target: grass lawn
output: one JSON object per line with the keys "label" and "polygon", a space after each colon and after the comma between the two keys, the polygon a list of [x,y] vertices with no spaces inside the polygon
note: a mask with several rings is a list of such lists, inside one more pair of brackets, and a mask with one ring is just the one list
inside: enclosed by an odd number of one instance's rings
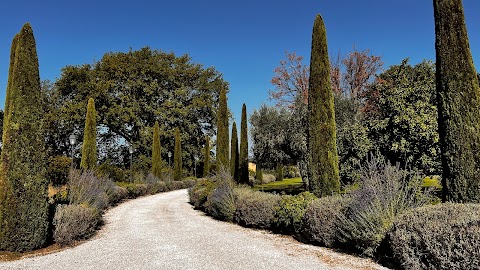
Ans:
{"label": "grass lawn", "polygon": [[298,178],[293,178],[285,179],[282,181],[276,181],[266,184],[257,185],[253,187],[254,190],[258,190],[268,192],[275,192],[279,193],[284,192],[287,194],[297,194],[304,191],[303,183],[301,177],[296,177]]}

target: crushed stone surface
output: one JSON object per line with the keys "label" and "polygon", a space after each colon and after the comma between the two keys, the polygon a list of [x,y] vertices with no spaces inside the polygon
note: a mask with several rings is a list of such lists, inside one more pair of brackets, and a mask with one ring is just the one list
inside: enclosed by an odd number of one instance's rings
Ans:
{"label": "crushed stone surface", "polygon": [[109,269],[113,270],[134,269],[224,269],[228,270],[243,269],[387,269],[369,260],[335,252],[329,249],[303,244],[290,237],[274,234],[267,231],[249,229],[233,224],[215,220],[196,210],[188,202],[187,190],[179,190],[145,197],[125,202],[107,211],[104,217],[106,223],[94,238],[75,247],[47,255],[32,257],[10,262],[0,262],[0,270],[21,269]]}

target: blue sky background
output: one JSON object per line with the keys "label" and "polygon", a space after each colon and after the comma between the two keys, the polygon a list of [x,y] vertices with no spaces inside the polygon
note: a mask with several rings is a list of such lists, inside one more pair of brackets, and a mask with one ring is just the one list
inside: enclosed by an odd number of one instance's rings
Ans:
{"label": "blue sky background", "polygon": [[[0,92],[0,108],[3,108],[8,74],[10,46],[14,36],[27,21],[31,23],[36,37],[41,79],[54,80],[60,76],[61,68],[67,65],[78,65],[102,59],[103,53],[133,50],[146,46],[180,55],[188,53],[195,62],[214,67],[221,72],[230,84],[229,106],[239,123],[242,103],[246,103],[249,114],[263,103],[268,103],[268,90],[274,88],[270,83],[274,69],[284,57],[285,51],[296,52],[309,60],[312,25],[316,14],[320,13],[326,22],[330,54],[350,52],[354,43],[359,50],[370,48],[373,54],[382,56],[386,67],[399,62],[409,56],[413,65],[425,59],[435,60],[434,39],[433,5],[431,0],[404,0],[400,1],[372,0],[363,1],[353,0],[306,0],[302,1],[268,0],[220,1],[216,0],[136,1],[92,1],[18,0],[2,2],[0,13]],[[476,68],[480,67],[480,0],[463,0],[471,48]]]}

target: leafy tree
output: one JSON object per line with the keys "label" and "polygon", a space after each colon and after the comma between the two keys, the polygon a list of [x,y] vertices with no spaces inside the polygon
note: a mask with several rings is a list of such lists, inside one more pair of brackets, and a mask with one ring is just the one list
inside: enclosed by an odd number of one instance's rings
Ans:
{"label": "leafy tree", "polygon": [[162,168],[161,150],[160,139],[160,130],[159,126],[158,121],[156,121],[154,127],[153,137],[152,154],[152,172],[157,178],[161,178]]}
{"label": "leafy tree", "polygon": [[334,192],[339,192],[340,186],[339,176],[338,157],[336,142],[336,130],[334,106],[334,100],[330,78],[330,64],[329,62],[325,27],[321,16],[317,15],[314,24],[312,38],[312,50],[310,64],[309,93],[308,102],[309,119],[308,138],[309,163],[308,172],[308,187],[310,191],[319,197],[332,194]]}
{"label": "leafy tree", "polygon": [[182,178],[182,159],[181,140],[179,128],[175,128],[175,139],[174,158],[174,180],[179,182]]}
{"label": "leafy tree", "polygon": [[244,104],[243,103],[242,108],[241,128],[240,133],[240,141],[239,164],[239,179],[240,183],[244,183],[248,184],[249,182],[248,159],[248,133],[247,122],[246,105]]}
{"label": "leafy tree", "polygon": [[45,243],[47,237],[48,221],[48,215],[46,165],[43,122],[42,118],[44,113],[42,101],[36,44],[31,25],[26,23],[12,41],[11,58],[5,108],[5,116],[3,132],[3,149],[0,159],[0,250],[17,251],[24,251],[39,248]]}
{"label": "leafy tree", "polygon": [[217,158],[217,169],[220,169],[222,165],[226,168],[229,168],[229,134],[228,127],[229,129],[228,118],[228,109],[227,104],[226,91],[222,89],[220,93],[219,104],[217,115],[217,148],[216,152]]}
{"label": "leafy tree", "polygon": [[147,171],[151,170],[152,136],[152,129],[155,122],[161,123],[163,132],[161,137],[162,159],[167,160],[167,154],[174,150],[174,127],[179,127],[182,131],[182,140],[190,142],[183,148],[186,168],[193,168],[193,156],[199,156],[201,150],[199,146],[204,144],[204,134],[211,136],[215,133],[215,121],[220,89],[228,89],[228,83],[223,79],[221,74],[212,67],[206,68],[194,62],[189,55],[177,56],[173,53],[167,53],[146,47],[139,50],[126,52],[106,53],[100,61],[82,66],[68,66],[62,69],[62,74],[51,89],[46,89],[50,105],[47,142],[54,156],[69,153],[70,146],[66,143],[69,135],[74,129],[77,134],[83,135],[83,118],[85,114],[86,100],[90,97],[94,97],[99,116],[98,121],[99,130],[98,137],[99,162],[109,159],[117,162],[114,165],[128,167],[129,160],[128,146],[124,142],[135,142],[136,146],[134,167]]}
{"label": "leafy tree", "polygon": [[368,127],[370,140],[375,141],[376,149],[392,163],[414,168],[426,174],[441,174],[440,161],[440,152],[438,132],[435,81],[435,67],[433,63],[425,61],[415,66],[408,65],[408,59],[404,59],[400,65],[394,65],[380,75],[377,80],[371,87],[379,94],[376,98],[377,110],[365,114],[365,122]]}
{"label": "leafy tree", "polygon": [[480,202],[480,181],[478,176],[480,169],[480,91],[478,79],[471,54],[464,17],[462,0],[434,0],[434,11],[436,42],[436,83],[438,106],[438,119],[441,156],[443,171],[442,179],[443,193],[443,201],[468,202]]}
{"label": "leafy tree", "polygon": [[204,156],[204,162],[203,173],[203,177],[205,177],[209,176],[210,170],[210,140],[208,136],[207,135],[205,139]]}
{"label": "leafy tree", "polygon": [[96,114],[94,99],[90,98],[88,101],[84,133],[82,149],[82,157],[80,167],[85,170],[91,170],[95,168],[97,163],[97,144],[96,140],[97,134],[97,127],[96,122],[97,112]]}
{"label": "leafy tree", "polygon": [[233,179],[237,182],[239,182],[239,156],[238,137],[236,124],[234,121],[232,127],[231,148],[230,169]]}

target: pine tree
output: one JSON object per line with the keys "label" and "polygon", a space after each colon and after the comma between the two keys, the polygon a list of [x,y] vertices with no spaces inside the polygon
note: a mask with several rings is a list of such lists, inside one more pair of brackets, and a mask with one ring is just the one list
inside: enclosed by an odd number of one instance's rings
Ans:
{"label": "pine tree", "polygon": [[217,114],[217,147],[216,151],[217,159],[217,170],[221,170],[221,166],[222,167],[227,170],[229,169],[229,132],[228,128],[229,128],[227,100],[226,95],[226,90],[222,89],[220,93],[219,100],[219,106]]}
{"label": "pine tree", "polygon": [[313,28],[310,69],[308,107],[309,115],[308,141],[309,163],[309,189],[318,197],[330,195],[334,192],[339,192],[340,187],[339,174],[338,154],[336,143],[336,130],[333,94],[330,79],[330,66],[328,54],[326,32],[323,20],[321,16],[317,14]]}
{"label": "pine tree", "polygon": [[181,181],[182,179],[182,162],[181,143],[180,132],[178,128],[176,128],[175,131],[175,137],[174,156],[174,181]]}
{"label": "pine tree", "polygon": [[161,150],[160,139],[160,130],[159,125],[157,120],[154,125],[153,137],[152,154],[152,174],[158,178],[160,178],[161,177],[162,167]]}
{"label": "pine tree", "polygon": [[239,164],[239,179],[241,183],[245,183],[248,184],[249,182],[248,159],[248,136],[247,123],[246,106],[247,105],[243,104],[242,109],[241,126],[240,137],[240,141]]}
{"label": "pine tree", "polygon": [[15,37],[12,43],[11,58],[6,98],[4,127],[3,148],[0,159],[0,250],[17,251],[24,251],[39,248],[45,243],[47,237],[48,221],[48,199],[47,195],[48,183],[46,176],[46,161],[44,140],[45,136],[43,125],[44,106],[41,92],[36,43],[31,26],[27,23]]}
{"label": "pine tree", "polygon": [[436,79],[439,132],[443,172],[442,181],[444,201],[465,202],[480,202],[480,179],[478,174],[480,167],[480,88],[470,49],[464,17],[462,0],[434,0],[434,11],[436,40],[435,44],[436,50]]}
{"label": "pine tree", "polygon": [[238,137],[236,123],[234,122],[233,121],[232,130],[231,145],[230,150],[231,148],[230,168],[231,174],[234,180],[238,183],[239,181],[239,154],[238,141]]}
{"label": "pine tree", "polygon": [[96,137],[97,133],[96,118],[97,115],[95,107],[94,99],[90,98],[88,101],[86,117],[85,124],[84,135],[82,149],[82,156],[81,160],[80,167],[85,170],[91,170],[96,167],[97,159],[97,154]]}
{"label": "pine tree", "polygon": [[207,135],[206,138],[204,152],[204,162],[203,173],[203,177],[208,177],[210,172],[210,139]]}

